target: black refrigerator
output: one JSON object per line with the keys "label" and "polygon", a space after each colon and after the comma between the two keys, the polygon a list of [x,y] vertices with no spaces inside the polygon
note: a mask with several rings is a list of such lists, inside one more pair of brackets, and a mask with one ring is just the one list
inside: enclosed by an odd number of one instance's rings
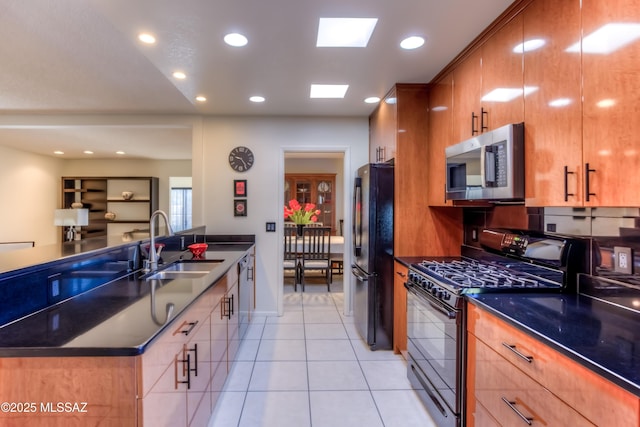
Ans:
{"label": "black refrigerator", "polygon": [[372,350],[385,349],[392,349],[393,339],[393,270],[394,266],[393,249],[394,165],[389,163],[366,164],[359,169],[354,183],[353,216],[353,233],[352,238],[354,262],[352,266],[352,274],[355,279],[354,306],[354,319],[357,330]]}

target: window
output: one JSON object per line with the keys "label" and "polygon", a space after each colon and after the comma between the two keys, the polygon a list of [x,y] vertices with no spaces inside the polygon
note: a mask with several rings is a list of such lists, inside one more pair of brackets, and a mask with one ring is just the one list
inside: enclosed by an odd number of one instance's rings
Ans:
{"label": "window", "polygon": [[178,231],[192,228],[192,188],[180,187],[171,187],[170,206],[170,218],[171,226],[174,231]]}

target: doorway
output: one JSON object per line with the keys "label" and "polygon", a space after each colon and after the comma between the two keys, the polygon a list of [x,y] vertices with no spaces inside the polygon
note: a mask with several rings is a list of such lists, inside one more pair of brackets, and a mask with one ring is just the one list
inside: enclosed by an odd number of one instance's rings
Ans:
{"label": "doorway", "polygon": [[[349,166],[349,147],[331,148],[308,148],[283,148],[282,152],[280,172],[280,206],[284,206],[292,198],[297,198],[294,186],[295,177],[301,177],[300,182],[305,182],[299,188],[310,188],[314,184],[325,192],[314,189],[313,196],[309,195],[307,199],[315,204],[321,203],[323,207],[323,224],[332,227],[332,234],[342,242],[342,266],[350,265],[350,253],[351,237],[349,232],[351,221],[351,178]],[[348,269],[342,268],[343,289],[344,295],[343,314],[351,316],[351,291],[350,274],[346,273]],[[284,272],[280,268],[279,281],[283,285],[279,286],[278,305],[278,314],[283,315]],[[279,226],[279,241],[284,241],[284,218],[282,214]],[[331,203],[327,203],[327,185],[332,186]],[[283,259],[282,249],[279,258]]]}

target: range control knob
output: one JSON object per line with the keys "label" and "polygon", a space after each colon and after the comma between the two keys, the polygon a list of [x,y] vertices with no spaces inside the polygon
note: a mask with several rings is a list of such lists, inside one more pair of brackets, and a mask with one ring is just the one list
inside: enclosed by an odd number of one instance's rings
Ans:
{"label": "range control knob", "polygon": [[443,297],[445,293],[443,290],[438,290],[436,294],[437,298],[439,299],[443,299]]}

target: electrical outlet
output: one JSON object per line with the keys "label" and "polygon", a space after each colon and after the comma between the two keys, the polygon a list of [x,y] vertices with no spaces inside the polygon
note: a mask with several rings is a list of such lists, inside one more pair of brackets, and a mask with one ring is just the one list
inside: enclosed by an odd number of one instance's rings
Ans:
{"label": "electrical outlet", "polygon": [[614,271],[625,274],[633,274],[633,256],[631,248],[625,247],[614,247]]}

